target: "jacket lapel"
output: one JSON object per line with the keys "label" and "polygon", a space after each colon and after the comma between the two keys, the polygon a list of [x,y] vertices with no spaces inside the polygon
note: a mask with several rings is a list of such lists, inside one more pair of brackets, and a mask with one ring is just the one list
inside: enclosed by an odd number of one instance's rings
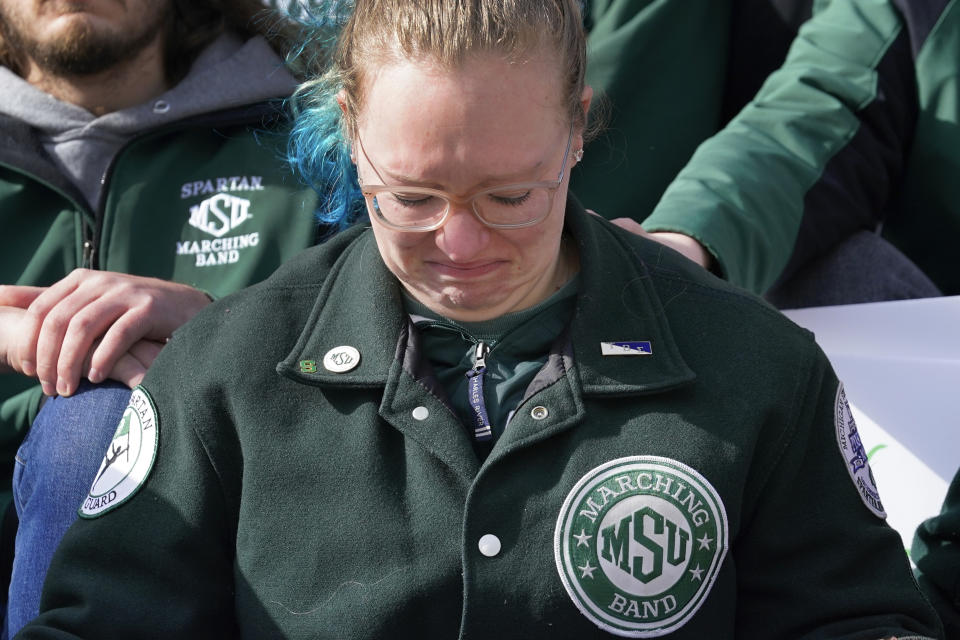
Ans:
{"label": "jacket lapel", "polygon": [[579,298],[571,333],[574,355],[584,393],[588,395],[635,395],[670,389],[691,382],[696,376],[685,363],[674,340],[663,305],[655,288],[647,264],[640,256],[635,242],[641,240],[626,235],[612,224],[585,213],[575,201],[568,209],[567,225],[577,238],[580,250],[583,291]]}
{"label": "jacket lapel", "polygon": [[[416,376],[421,356],[416,339],[412,341],[398,283],[383,263],[372,233],[366,232],[350,245],[327,278],[308,321],[291,353],[277,367],[279,373],[302,383],[323,387],[335,393],[356,389],[384,389],[379,414],[386,422],[433,454],[469,484],[480,466],[464,429],[446,406]],[[344,361],[356,355],[343,347],[352,347],[360,357],[356,363]],[[331,361],[338,352],[343,360]]]}
{"label": "jacket lapel", "polygon": [[[661,302],[645,263],[639,256],[632,237],[625,236],[608,222],[586,213],[572,196],[568,201],[566,227],[576,240],[580,251],[581,287],[573,320],[568,334],[559,341],[547,363],[531,386],[536,389],[519,407],[491,456],[490,461],[514,449],[533,444],[583,424],[586,419],[583,398],[593,396],[644,396],[690,384],[696,376],[683,359],[675,342]],[[533,416],[537,406],[545,409],[548,417],[539,419]]]}
{"label": "jacket lapel", "polygon": [[[644,261],[639,257],[637,239],[625,235],[608,223],[589,215],[571,196],[567,209],[566,227],[579,244],[582,288],[568,336],[558,345],[533,385],[538,389],[521,406],[487,462],[510,450],[529,445],[584,423],[584,396],[638,396],[665,391],[691,383],[696,377],[684,361],[673,338],[665,311]],[[398,282],[382,262],[372,233],[364,233],[343,253],[326,280],[310,318],[294,349],[278,367],[279,373],[304,383],[334,389],[384,388],[379,414],[385,421],[435,455],[464,480],[470,482],[480,467],[463,426],[417,375],[421,358],[419,344],[403,309]],[[333,371],[324,360],[341,347],[353,347],[360,359],[347,370]],[[541,401],[549,403],[552,419],[537,419],[529,413]]]}

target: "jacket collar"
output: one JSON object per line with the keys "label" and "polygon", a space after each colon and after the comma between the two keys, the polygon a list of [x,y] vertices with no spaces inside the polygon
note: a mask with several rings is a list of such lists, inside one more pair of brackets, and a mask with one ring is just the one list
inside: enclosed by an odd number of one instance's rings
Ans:
{"label": "jacket collar", "polygon": [[[637,257],[637,246],[633,239],[603,220],[588,214],[572,196],[567,205],[566,228],[579,244],[582,287],[570,332],[574,359],[584,395],[632,395],[670,389],[692,381],[695,375],[686,365],[673,338],[667,318],[646,264]],[[363,388],[385,386],[395,360],[405,360],[407,325],[398,283],[382,262],[372,232],[365,231],[343,252],[326,279],[310,317],[292,352],[277,366],[280,373],[310,384]],[[340,374],[324,367],[324,356],[342,346],[354,347],[360,354],[359,365]],[[603,355],[601,348],[603,342],[649,342],[651,355]]]}
{"label": "jacket collar", "polygon": [[[310,384],[343,386],[359,388],[384,386],[394,360],[401,331],[405,334],[407,321],[403,308],[398,282],[382,261],[372,232],[367,229],[348,245],[327,276],[305,327],[292,351],[278,366],[279,373]],[[359,363],[345,372],[330,371],[324,363],[325,356],[342,347],[351,347],[359,353]]]}
{"label": "jacket collar", "polygon": [[[582,289],[579,295],[571,331],[574,359],[585,395],[627,395],[665,390],[690,382],[696,377],[684,361],[674,338],[649,267],[640,256],[639,247],[644,241],[585,211],[572,196],[567,207],[566,227],[578,243],[580,253]],[[649,343],[650,355],[642,355],[636,350],[629,350],[633,355],[604,355],[601,344],[618,342]]]}

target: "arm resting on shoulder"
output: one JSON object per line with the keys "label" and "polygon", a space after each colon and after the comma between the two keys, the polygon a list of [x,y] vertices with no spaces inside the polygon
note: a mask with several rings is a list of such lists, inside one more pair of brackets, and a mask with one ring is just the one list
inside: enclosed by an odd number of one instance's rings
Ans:
{"label": "arm resting on shoulder", "polygon": [[892,2],[871,0],[830,3],[802,27],[782,68],[770,76],[756,97],[724,130],[701,145],[642,226],[648,231],[680,233],[695,238],[717,258],[717,270],[733,283],[760,294],[805,262],[820,255],[856,230],[876,228],[903,173],[903,165],[916,121],[917,107],[915,72],[907,29]]}

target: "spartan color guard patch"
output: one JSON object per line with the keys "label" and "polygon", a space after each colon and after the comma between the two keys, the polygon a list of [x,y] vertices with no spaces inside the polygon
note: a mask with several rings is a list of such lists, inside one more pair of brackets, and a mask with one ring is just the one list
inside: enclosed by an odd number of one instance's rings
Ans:
{"label": "spartan color guard patch", "polygon": [[156,412],[151,399],[142,387],[138,387],[132,392],[130,400],[90,489],[88,496],[79,509],[79,516],[87,518],[97,517],[117,507],[131,497],[143,484],[152,468],[157,450],[158,434]]}
{"label": "spartan color guard patch", "polygon": [[847,470],[857,490],[866,506],[878,517],[885,519],[886,515],[868,460],[867,452],[860,436],[842,384],[839,384],[835,403],[835,427],[838,446],[846,464]]}
{"label": "spartan color guard patch", "polygon": [[651,455],[617,459],[595,468],[578,481],[565,500],[555,529],[555,558],[560,577],[570,597],[583,614],[601,628],[619,636],[643,638],[658,637],[679,629],[694,615],[708,595],[721,566],[728,547],[728,524],[724,506],[716,490],[695,470],[675,460]]}

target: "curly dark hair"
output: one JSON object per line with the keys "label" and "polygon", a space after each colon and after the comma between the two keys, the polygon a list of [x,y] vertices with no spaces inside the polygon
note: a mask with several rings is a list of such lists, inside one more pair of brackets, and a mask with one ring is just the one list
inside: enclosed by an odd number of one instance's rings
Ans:
{"label": "curly dark hair", "polygon": [[[296,41],[299,33],[296,25],[287,16],[268,6],[261,0],[169,0],[169,11],[166,23],[165,52],[165,69],[168,80],[173,85],[184,77],[200,51],[225,31],[232,31],[245,39],[257,35],[263,35],[280,56],[284,58]],[[17,73],[21,72],[22,62],[18,53],[3,37],[0,30],[0,64]]]}

